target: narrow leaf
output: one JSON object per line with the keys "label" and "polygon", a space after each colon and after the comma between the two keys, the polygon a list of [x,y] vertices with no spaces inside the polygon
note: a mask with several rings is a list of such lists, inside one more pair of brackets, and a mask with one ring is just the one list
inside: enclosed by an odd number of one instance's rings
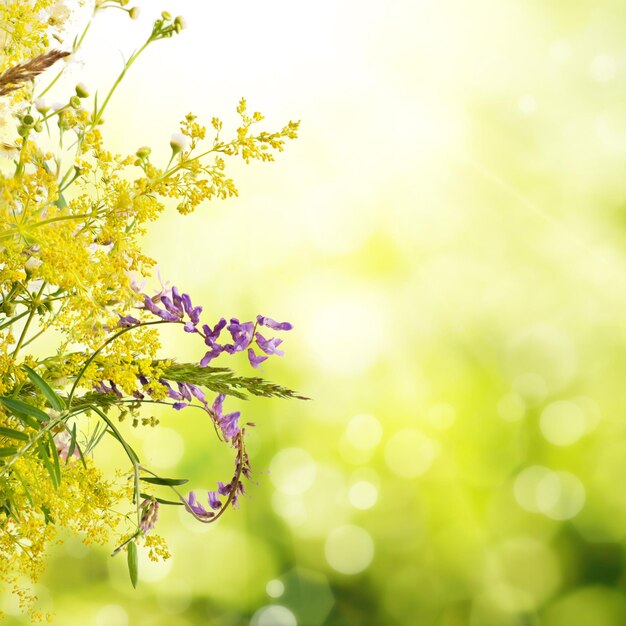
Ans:
{"label": "narrow leaf", "polygon": [[128,545],[127,552],[127,560],[130,577],[130,579],[134,589],[137,587],[138,577],[138,561],[137,548],[135,542],[131,541]]}
{"label": "narrow leaf", "polygon": [[43,378],[31,368],[24,365],[23,367],[27,372],[30,379],[40,390],[44,395],[50,404],[55,410],[60,412],[64,410],[65,406],[63,401]]}
{"label": "narrow leaf", "polygon": [[50,459],[48,453],[48,451],[42,442],[38,440],[37,445],[39,456],[44,464],[49,474],[55,490],[58,489],[59,485],[55,468]]}
{"label": "narrow leaf", "polygon": [[0,448],[0,457],[6,457],[15,455],[18,451],[16,447],[3,447],[5,448]]}
{"label": "narrow leaf", "polygon": [[189,482],[188,479],[175,479],[171,478],[151,477],[140,477],[141,480],[148,483],[166,486],[178,486],[183,485]]}
{"label": "narrow leaf", "polygon": [[0,427],[0,436],[14,439],[22,441],[29,441],[29,437],[26,433],[9,428],[5,427]]}
{"label": "narrow leaf", "polygon": [[140,493],[140,497],[145,498],[152,498],[161,504],[168,505],[172,505],[183,506],[183,503],[180,501],[173,501],[164,499],[154,496],[150,494],[142,493]]}
{"label": "narrow leaf", "polygon": [[50,418],[50,416],[40,409],[24,402],[13,398],[0,397],[0,402],[8,408],[20,418],[19,414],[27,415],[34,418],[41,422],[47,422]]}

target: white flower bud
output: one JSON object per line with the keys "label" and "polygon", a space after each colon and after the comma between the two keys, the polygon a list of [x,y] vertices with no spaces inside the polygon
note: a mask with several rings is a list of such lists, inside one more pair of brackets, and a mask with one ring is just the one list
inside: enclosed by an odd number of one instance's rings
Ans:
{"label": "white flower bud", "polygon": [[170,145],[172,149],[175,154],[179,152],[187,150],[189,146],[189,139],[184,135],[180,133],[175,133],[171,135]]}
{"label": "white flower bud", "polygon": [[34,102],[36,110],[40,113],[43,114],[47,113],[50,109],[50,105],[48,103],[45,99],[42,98],[37,100]]}

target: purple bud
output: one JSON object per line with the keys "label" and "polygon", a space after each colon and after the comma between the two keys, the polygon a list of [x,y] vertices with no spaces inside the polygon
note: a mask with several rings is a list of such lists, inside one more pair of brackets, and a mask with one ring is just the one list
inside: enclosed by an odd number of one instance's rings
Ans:
{"label": "purple bud", "polygon": [[262,326],[266,326],[274,330],[290,330],[294,327],[288,322],[278,322],[268,317],[257,315],[257,323]]}

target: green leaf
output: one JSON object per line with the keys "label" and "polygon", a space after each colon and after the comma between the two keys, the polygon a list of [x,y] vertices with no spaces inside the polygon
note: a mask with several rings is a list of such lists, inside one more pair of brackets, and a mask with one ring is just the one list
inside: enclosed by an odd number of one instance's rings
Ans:
{"label": "green leaf", "polygon": [[0,436],[14,439],[24,441],[29,441],[30,437],[26,433],[9,428],[5,427],[0,427]]}
{"label": "green leaf", "polygon": [[175,479],[171,478],[151,477],[139,477],[143,481],[151,484],[155,484],[165,486],[178,486],[183,485],[189,482],[188,479]]}
{"label": "green leaf", "polygon": [[134,589],[137,587],[138,577],[138,561],[137,548],[135,542],[131,541],[128,545],[127,552],[127,560],[130,577],[130,579]]}
{"label": "green leaf", "polygon": [[60,412],[65,409],[65,405],[63,401],[43,378],[31,368],[25,365],[23,367],[27,372],[30,379],[40,390],[44,395],[50,404],[55,410]]}
{"label": "green leaf", "polygon": [[66,207],[67,205],[66,201],[63,194],[60,194],[58,198],[53,204],[55,204],[58,208],[62,209]]}
{"label": "green leaf", "polygon": [[140,493],[140,497],[145,498],[152,498],[161,504],[168,505],[172,505],[183,506],[183,503],[180,501],[173,501],[160,498],[153,495],[144,493]]}
{"label": "green leaf", "polygon": [[12,456],[16,454],[18,450],[16,447],[3,447],[5,448],[0,448],[0,457],[5,457]]}
{"label": "green leaf", "polygon": [[47,422],[50,418],[50,416],[40,409],[24,402],[13,398],[0,397],[0,403],[10,409],[17,417],[21,419],[20,415],[25,415],[34,418],[40,422]]}
{"label": "green leaf", "polygon": [[[57,473],[57,470],[55,466],[52,462],[49,457],[49,453],[46,446],[40,441],[38,441],[37,445],[39,456],[47,469],[51,479],[51,481],[55,489],[58,489],[60,481],[60,477]],[[58,463],[58,456],[57,461]]]}

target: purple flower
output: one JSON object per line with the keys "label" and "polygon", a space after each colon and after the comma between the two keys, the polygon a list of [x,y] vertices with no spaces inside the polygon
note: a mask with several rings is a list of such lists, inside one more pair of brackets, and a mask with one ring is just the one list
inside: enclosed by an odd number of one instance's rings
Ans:
{"label": "purple flower", "polygon": [[274,330],[290,330],[294,327],[288,322],[278,322],[268,317],[257,315],[257,323],[262,326],[266,326]]}
{"label": "purple flower", "polygon": [[122,316],[118,314],[120,318],[117,325],[121,328],[129,328],[137,325],[141,323],[139,320],[129,315],[127,316]]}
{"label": "purple flower", "polygon": [[[177,319],[182,319],[184,314],[183,310],[181,306],[177,306],[171,298],[164,295],[160,298],[167,311]],[[177,299],[180,304],[180,298],[177,298]]]}
{"label": "purple flower", "polygon": [[225,496],[229,495],[232,487],[232,483],[229,483],[225,484],[220,481],[218,481],[218,493],[223,496]]}
{"label": "purple flower", "polygon": [[187,383],[186,385],[193,397],[194,397],[202,403],[206,405],[206,397],[202,389],[197,386],[190,383]]}
{"label": "purple flower", "polygon": [[240,412],[235,412],[224,415],[223,412],[223,402],[225,398],[225,394],[219,394],[213,403],[209,411],[212,416],[220,428],[225,439],[229,441],[238,435],[240,431],[237,424],[238,419],[240,416]]}
{"label": "purple flower", "polygon": [[188,405],[188,403],[184,402],[177,402],[172,405],[175,410],[182,410],[182,409],[187,407]]}
{"label": "purple flower", "polygon": [[182,383],[178,382],[177,384],[179,392],[185,400],[190,401],[192,401],[192,398],[191,393],[187,387],[186,383]]}
{"label": "purple flower", "polygon": [[269,355],[274,354],[280,356],[284,356],[284,351],[278,350],[278,346],[284,341],[278,338],[266,339],[258,332],[255,335],[257,346],[264,352]]}
{"label": "purple flower", "polygon": [[182,294],[181,298],[184,309],[191,322],[195,325],[199,323],[199,317],[202,310],[202,306],[193,307],[190,296],[187,294]]}
{"label": "purple flower", "polygon": [[168,397],[178,401],[183,400],[184,398],[182,394],[174,390],[171,386],[167,381],[163,379],[159,379],[159,383],[166,387],[168,390]]}
{"label": "purple flower", "polygon": [[261,355],[257,356],[253,349],[249,348],[247,352],[249,361],[251,365],[255,368],[259,367],[260,363],[268,359],[269,357]]}
{"label": "purple flower", "polygon": [[188,498],[186,501],[188,506],[198,517],[209,518],[214,516],[215,514],[206,510],[196,499],[195,492],[191,491],[188,496]]}
{"label": "purple flower", "polygon": [[214,491],[209,491],[208,494],[208,502],[211,508],[215,510],[217,510],[221,508],[221,503],[219,499],[218,498],[218,493]]}
{"label": "purple flower", "polygon": [[211,350],[206,353],[200,362],[200,367],[205,367],[215,358],[220,355],[223,350],[222,346],[216,346]]}
{"label": "purple flower", "polygon": [[[222,329],[226,326],[226,322],[225,318],[221,318],[212,330],[206,323],[202,326],[205,336],[210,339],[215,340],[219,337]],[[207,343],[207,345],[212,345],[212,343]]]}
{"label": "purple flower", "polygon": [[[180,317],[172,312],[160,309],[149,297],[144,295],[144,308],[165,321],[174,322],[179,321]],[[165,295],[164,297],[166,300],[167,298]]]}
{"label": "purple flower", "polygon": [[188,333],[195,333],[199,332],[196,327],[191,321],[185,323],[184,327],[184,331]]}
{"label": "purple flower", "polygon": [[254,329],[254,324],[250,322],[239,323],[238,318],[232,318],[230,323],[227,329],[231,334],[234,344],[225,346],[224,348],[228,353],[232,354],[236,352],[240,352],[247,348],[252,340]]}

